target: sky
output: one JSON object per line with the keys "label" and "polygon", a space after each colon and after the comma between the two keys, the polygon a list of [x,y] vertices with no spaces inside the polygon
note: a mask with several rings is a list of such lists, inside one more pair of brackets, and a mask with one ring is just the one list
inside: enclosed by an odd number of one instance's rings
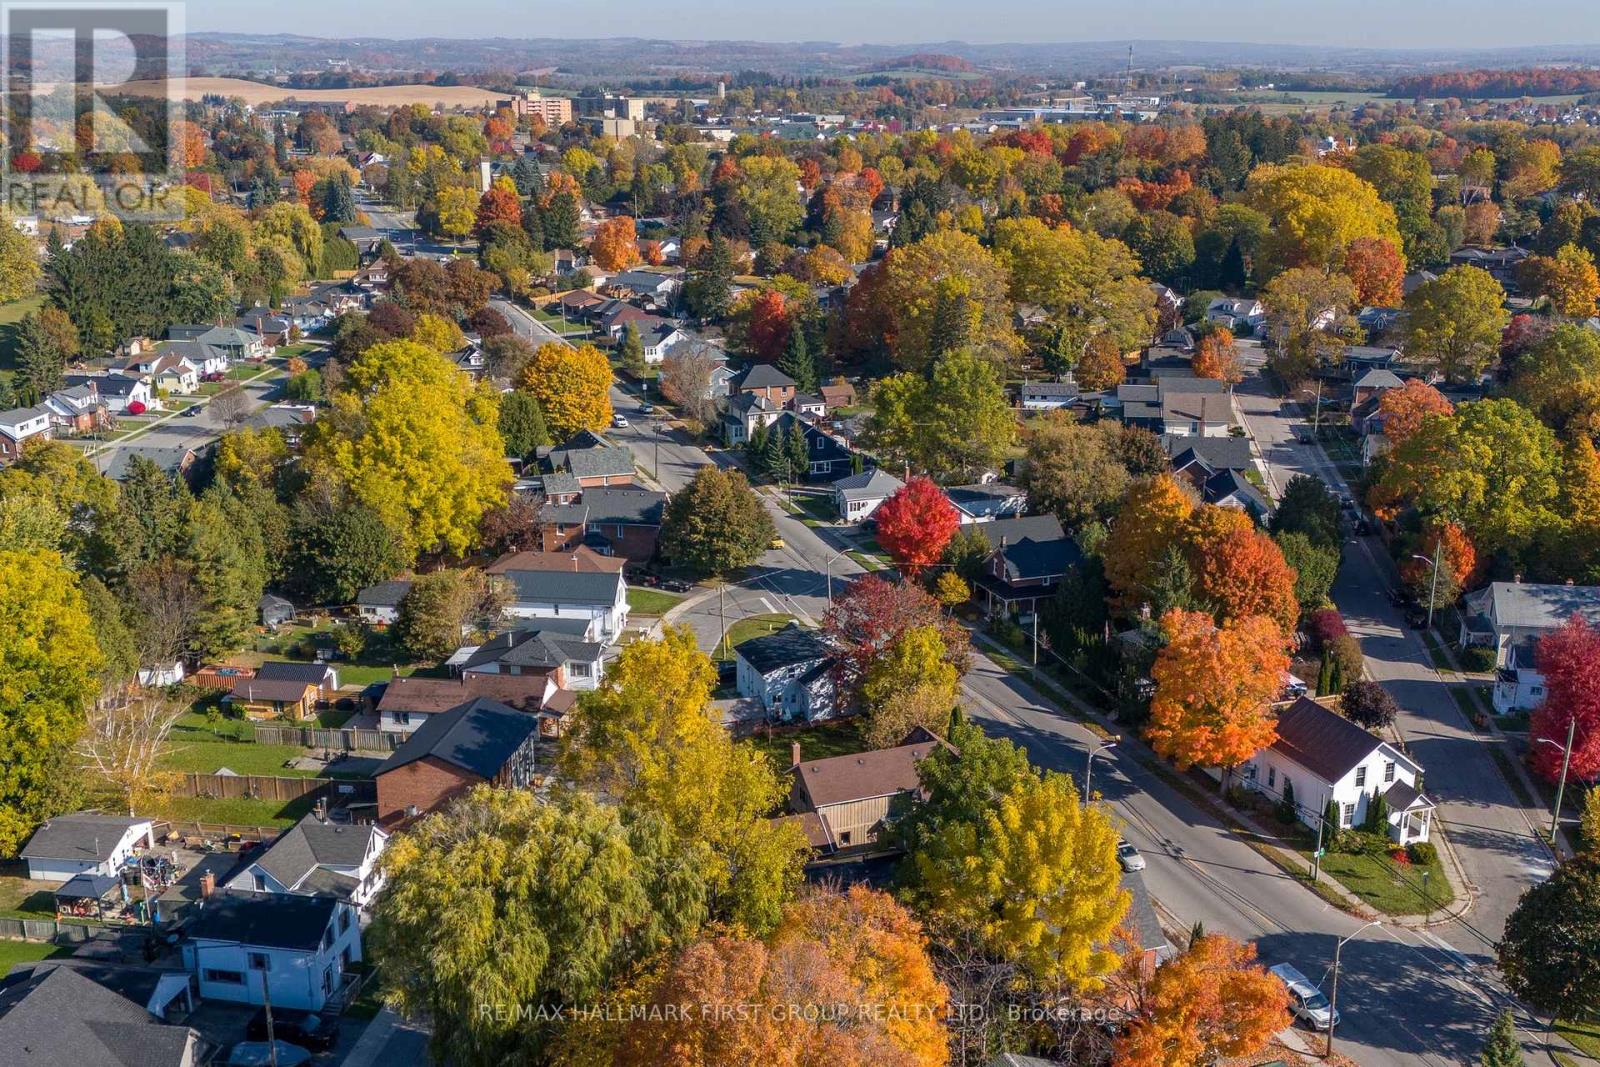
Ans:
{"label": "sky", "polygon": [[690,40],[825,41],[898,44],[959,40],[971,43],[1056,42],[1132,39],[1240,42],[1369,47],[1438,47],[1465,48],[1600,43],[1600,4],[1592,0],[1215,0],[886,0],[392,0],[197,0],[186,5],[189,31],[290,32],[322,37],[536,37],[581,38],[629,36]]}

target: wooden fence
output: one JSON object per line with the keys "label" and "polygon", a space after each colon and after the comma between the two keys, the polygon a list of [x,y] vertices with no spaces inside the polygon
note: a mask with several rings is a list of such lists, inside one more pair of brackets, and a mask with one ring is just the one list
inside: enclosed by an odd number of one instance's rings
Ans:
{"label": "wooden fence", "polygon": [[63,945],[74,945],[90,940],[101,926],[97,924],[39,919],[0,918],[0,938],[18,940],[51,942]]}
{"label": "wooden fence", "polygon": [[190,772],[183,775],[174,786],[175,795],[182,797],[220,799],[257,799],[285,802],[308,796],[316,798],[335,795],[362,800],[375,800],[375,783],[370,781],[304,777],[288,777],[253,775],[222,775]]}
{"label": "wooden fence", "polygon": [[329,729],[314,727],[271,724],[255,726],[255,741],[265,744],[275,744],[342,752],[364,752],[389,753],[397,749],[407,736],[397,732],[369,729]]}

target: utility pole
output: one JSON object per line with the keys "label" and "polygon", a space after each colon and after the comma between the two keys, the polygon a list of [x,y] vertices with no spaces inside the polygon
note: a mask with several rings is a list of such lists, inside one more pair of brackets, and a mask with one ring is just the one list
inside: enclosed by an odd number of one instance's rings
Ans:
{"label": "utility pole", "polygon": [[1430,592],[1427,617],[1427,627],[1431,630],[1436,601],[1437,587],[1437,581],[1439,573],[1439,562],[1442,550],[1442,533],[1436,540],[1432,572],[1430,583]]}
{"label": "utility pole", "polygon": [[1569,719],[1569,725],[1555,805],[1553,814],[1550,834],[1552,846],[1554,846],[1558,829],[1565,788],[1575,734],[1576,715]]}
{"label": "utility pole", "polygon": [[260,971],[262,981],[263,1003],[265,1013],[270,1067],[278,1067],[278,1061],[274,1033],[274,1024],[270,999],[268,973],[265,968]]}
{"label": "utility pole", "polygon": [[1314,883],[1318,881],[1320,873],[1320,863],[1323,852],[1323,834],[1326,820],[1319,814],[1317,826],[1317,837],[1311,865],[1311,881]]}
{"label": "utility pole", "polygon": [[1336,942],[1335,954],[1333,963],[1331,985],[1328,1033],[1324,1059],[1330,1058],[1333,1053],[1334,1033],[1337,1017],[1337,996],[1340,965],[1340,954],[1343,944],[1353,939],[1366,929],[1373,926],[1382,926],[1380,921],[1372,921],[1359,928],[1350,935]]}
{"label": "utility pole", "polygon": [[1314,436],[1319,435],[1320,431],[1320,409],[1322,388],[1320,377],[1316,381],[1316,393],[1313,424],[1313,432]]}
{"label": "utility pole", "polygon": [[727,632],[725,608],[725,593],[726,583],[719,583],[718,587],[719,595],[719,618],[723,636],[724,654],[726,654],[728,637]]}
{"label": "utility pole", "polygon": [[1038,661],[1039,642],[1038,633],[1038,617],[1039,609],[1036,600],[1032,614],[1032,663],[1036,668]]}

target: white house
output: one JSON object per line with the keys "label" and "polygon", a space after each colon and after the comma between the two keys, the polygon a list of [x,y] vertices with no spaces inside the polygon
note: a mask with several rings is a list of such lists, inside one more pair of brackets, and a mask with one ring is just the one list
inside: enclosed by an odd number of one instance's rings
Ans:
{"label": "white house", "polygon": [[1076,383],[1066,382],[1025,382],[1019,389],[1021,407],[1026,411],[1042,411],[1057,410],[1071,406],[1079,399],[1080,391]]}
{"label": "white house", "polygon": [[1279,709],[1276,740],[1240,767],[1241,784],[1280,801],[1290,791],[1301,821],[1315,828],[1331,800],[1337,804],[1340,830],[1363,825],[1374,797],[1383,796],[1389,808],[1388,835],[1402,845],[1429,840],[1434,805],[1416,786],[1423,773],[1421,766],[1398,749],[1307,696]]}
{"label": "white house", "polygon": [[903,487],[903,482],[878,468],[874,468],[838,480],[832,484],[836,509],[841,521],[852,524],[866,521],[888,497]]}
{"label": "white house", "polygon": [[80,874],[115,875],[129,858],[139,850],[153,845],[151,820],[134,817],[122,817],[89,812],[79,812],[52,817],[39,826],[19,854],[26,862],[30,879],[63,883]]}
{"label": "white house", "polygon": [[81,376],[68,376],[66,380],[69,386],[77,386],[91,381],[95,383],[100,397],[111,414],[135,414],[160,407],[149,378],[143,375],[133,376],[116,372],[99,377]]}
{"label": "white house", "polygon": [[475,675],[510,675],[543,674],[559,687],[574,690],[595,690],[604,676],[603,644],[585,639],[582,635],[588,628],[580,619],[546,620],[534,628],[507,631],[486,640],[483,644],[462,649],[450,661],[464,677]]}
{"label": "white house", "polygon": [[397,620],[400,603],[411,588],[411,580],[399,579],[377,583],[359,591],[356,600],[357,611],[362,621],[376,625],[389,625]]}
{"label": "white house", "polygon": [[1206,310],[1206,320],[1228,329],[1237,336],[1249,336],[1266,320],[1263,306],[1259,300],[1224,298],[1213,299]]}
{"label": "white house", "polygon": [[661,364],[671,352],[673,348],[688,339],[686,334],[670,323],[664,322],[641,331],[641,339],[644,361],[648,364]]}
{"label": "white house", "polygon": [[228,882],[226,888],[234,892],[328,896],[366,908],[381,887],[384,880],[378,862],[390,835],[373,824],[359,825],[325,822],[312,813],[279,836],[270,847]]}
{"label": "white house", "polygon": [[267,893],[218,893],[204,899],[181,950],[185,968],[197,978],[200,997],[254,1005],[263,1004],[265,990],[274,1008],[319,1012],[344,986],[347,972],[363,957],[356,907],[333,897]]}
{"label": "white house", "polygon": [[742,642],[735,648],[737,690],[741,696],[758,700],[769,715],[788,721],[814,722],[835,717],[839,711],[838,692],[832,677],[834,661],[831,651],[815,632],[791,623],[782,630]]}
{"label": "white house", "polygon": [[50,439],[51,433],[51,410],[44,406],[37,406],[0,411],[0,459],[13,460],[19,456],[25,443],[34,438]]}
{"label": "white house", "polygon": [[512,584],[512,599],[505,614],[521,619],[558,620],[587,619],[582,638],[608,645],[615,642],[626,626],[629,609],[621,559],[604,559],[586,549],[575,552],[536,553],[530,552],[515,553],[501,558],[488,568],[488,573],[506,578]]}
{"label": "white house", "polygon": [[1600,587],[1512,582],[1496,582],[1464,598],[1460,638],[1462,645],[1488,646],[1495,650],[1496,681],[1492,701],[1499,714],[1535,708],[1545,697],[1544,679],[1534,666],[1538,640],[1565,623],[1574,613],[1594,624],[1600,623]]}

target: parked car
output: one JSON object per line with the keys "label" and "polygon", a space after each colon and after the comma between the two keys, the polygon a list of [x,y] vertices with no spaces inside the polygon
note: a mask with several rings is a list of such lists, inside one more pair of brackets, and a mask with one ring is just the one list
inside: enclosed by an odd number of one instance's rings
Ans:
{"label": "parked car", "polygon": [[618,413],[613,416],[611,422],[612,428],[627,428],[629,424],[627,419],[622,414]]}
{"label": "parked car", "polygon": [[264,1041],[249,1041],[236,1044],[230,1052],[225,1062],[227,1067],[267,1067],[275,1062],[278,1067],[303,1067],[311,1062],[312,1054],[306,1049],[280,1039],[273,1042],[274,1050]]}
{"label": "parked car", "polygon": [[782,537],[773,537],[769,544],[769,549],[781,549],[785,547],[785,543]]}
{"label": "parked car", "polygon": [[671,592],[680,593],[684,593],[689,592],[692,588],[691,583],[678,579],[666,579],[661,581],[661,588]]}
{"label": "parked car", "polygon": [[[273,1034],[275,1038],[292,1042],[297,1045],[319,1052],[331,1049],[337,1042],[337,1020],[319,1014],[279,1009],[273,1013]],[[267,1034],[266,1010],[262,1007],[251,1019],[247,1027],[246,1035],[250,1040],[265,1042]]]}
{"label": "parked car", "polygon": [[1271,966],[1268,971],[1282,980],[1290,993],[1290,1012],[1297,1019],[1305,1022],[1314,1030],[1327,1030],[1338,1023],[1340,1016],[1331,1006],[1326,996],[1297,969],[1288,963]]}
{"label": "parked car", "polygon": [[639,405],[636,412],[641,415],[649,415],[653,413],[654,409],[653,405],[647,402],[644,402]]}
{"label": "parked car", "polygon": [[1147,865],[1146,860],[1134,845],[1124,839],[1119,839],[1117,847],[1117,858],[1120,865],[1125,872],[1134,872],[1144,870]]}
{"label": "parked car", "polygon": [[194,417],[199,415],[202,409],[200,405],[191,405],[182,413],[187,417]]}
{"label": "parked car", "polygon": [[1296,432],[1296,438],[1299,443],[1304,444],[1312,444],[1315,440],[1315,436],[1313,431],[1307,428],[1303,428]]}

